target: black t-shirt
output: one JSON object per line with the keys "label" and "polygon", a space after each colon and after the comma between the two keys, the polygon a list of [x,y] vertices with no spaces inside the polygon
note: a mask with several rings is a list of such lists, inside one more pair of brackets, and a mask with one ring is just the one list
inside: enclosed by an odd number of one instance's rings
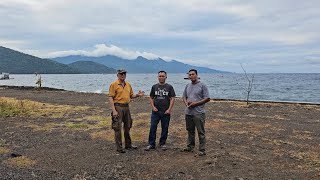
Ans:
{"label": "black t-shirt", "polygon": [[159,83],[152,86],[150,94],[150,97],[154,99],[154,104],[155,106],[159,111],[164,113],[169,107],[170,105],[170,98],[176,96],[174,89],[171,85],[166,83],[162,85],[159,84]]}

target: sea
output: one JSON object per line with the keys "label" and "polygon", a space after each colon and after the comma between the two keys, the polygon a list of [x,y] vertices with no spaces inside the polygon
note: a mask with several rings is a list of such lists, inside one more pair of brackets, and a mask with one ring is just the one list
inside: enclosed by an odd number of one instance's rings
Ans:
{"label": "sea", "polygon": [[[262,74],[258,73],[256,74],[247,74],[251,80],[253,75],[253,81],[252,88],[250,92],[249,100],[258,101],[296,102],[302,102],[320,104],[320,73],[286,73],[280,74],[276,73]],[[72,91],[81,92],[102,93],[107,94],[110,83],[112,83],[117,78],[115,74],[41,74],[42,86],[67,90]],[[208,86],[211,98],[218,99],[246,100],[249,82],[244,74],[238,73],[229,73],[225,74],[199,74],[200,80]],[[130,82],[135,93],[142,89],[147,96],[150,92],[152,85],[158,83],[157,74],[127,74],[127,81]],[[33,74],[10,74],[10,80],[0,80],[0,85],[23,86],[36,86],[37,77]],[[171,84],[174,88],[177,96],[181,97],[186,84],[190,83],[190,80],[186,79],[187,75],[183,73],[179,74],[172,74],[168,73],[167,83]]]}

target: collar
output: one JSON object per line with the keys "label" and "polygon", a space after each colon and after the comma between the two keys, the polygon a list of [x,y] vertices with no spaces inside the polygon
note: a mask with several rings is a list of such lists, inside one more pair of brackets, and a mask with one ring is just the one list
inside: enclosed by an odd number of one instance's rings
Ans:
{"label": "collar", "polygon": [[200,82],[198,79],[195,83],[191,82],[191,84],[194,84],[192,85],[197,84]]}
{"label": "collar", "polygon": [[[116,80],[118,81],[118,85],[122,85],[121,81],[120,80]],[[124,87],[126,85],[126,81],[124,81]]]}
{"label": "collar", "polygon": [[158,85],[162,86],[163,85],[168,84],[166,82],[163,84],[158,83]]}

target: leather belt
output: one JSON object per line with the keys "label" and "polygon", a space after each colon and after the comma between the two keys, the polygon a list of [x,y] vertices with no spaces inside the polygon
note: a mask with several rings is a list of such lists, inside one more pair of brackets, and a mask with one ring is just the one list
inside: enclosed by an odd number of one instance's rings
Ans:
{"label": "leather belt", "polygon": [[125,103],[114,103],[115,106],[125,107],[129,107],[129,104]]}

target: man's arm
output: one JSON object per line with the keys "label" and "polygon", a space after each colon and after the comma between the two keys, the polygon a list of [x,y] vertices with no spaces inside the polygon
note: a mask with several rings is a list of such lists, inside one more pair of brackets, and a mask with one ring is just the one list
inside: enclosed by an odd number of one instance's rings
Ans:
{"label": "man's arm", "polygon": [[190,108],[194,108],[194,107],[202,105],[210,101],[210,98],[205,98],[200,101],[196,102],[191,102],[188,107]]}
{"label": "man's arm", "polygon": [[172,97],[170,99],[170,105],[168,109],[171,111],[173,107],[175,100],[175,99],[176,98]]}
{"label": "man's arm", "polygon": [[173,107],[175,101],[175,97],[176,95],[173,87],[171,85],[170,88],[171,86],[169,94],[170,96],[170,104],[168,110],[170,110],[170,114]]}
{"label": "man's arm", "polygon": [[150,96],[149,98],[150,104],[152,108],[153,111],[156,112],[159,110],[154,106],[154,99]]}
{"label": "man's arm", "polygon": [[118,116],[118,113],[115,108],[114,103],[113,97],[109,97],[109,103],[112,111],[112,115],[114,116]]}
{"label": "man's arm", "polygon": [[136,94],[134,94],[130,97],[133,98],[131,99],[144,96],[144,91],[138,90],[140,91]]}
{"label": "man's arm", "polygon": [[187,98],[185,97],[183,97],[183,101],[186,107],[187,106],[188,106]]}
{"label": "man's arm", "polygon": [[113,99],[115,95],[115,89],[112,83],[109,87],[109,91],[108,96],[110,107],[112,111],[112,115],[116,117],[117,115],[118,117],[118,113],[115,108],[114,103],[114,99]]}
{"label": "man's arm", "polygon": [[172,97],[170,99],[170,103],[169,107],[166,111],[165,114],[171,114],[171,111],[173,107],[175,99],[176,98]]}
{"label": "man's arm", "polygon": [[187,94],[187,86],[189,85],[186,85],[186,86],[183,93],[183,101],[186,107],[187,106],[188,108]]}

